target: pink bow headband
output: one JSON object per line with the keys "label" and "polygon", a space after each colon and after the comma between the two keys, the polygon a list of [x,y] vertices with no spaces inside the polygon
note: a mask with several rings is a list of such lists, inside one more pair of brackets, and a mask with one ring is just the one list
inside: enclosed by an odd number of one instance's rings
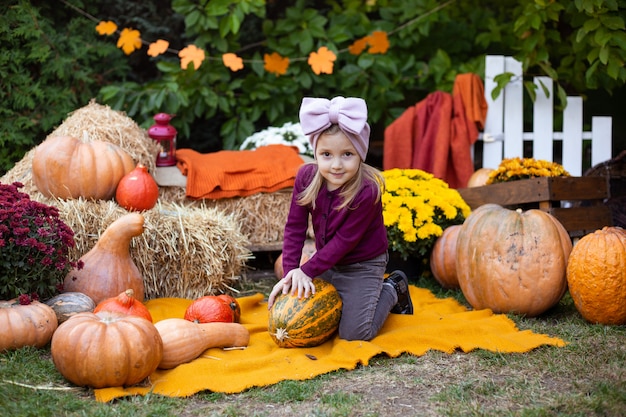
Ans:
{"label": "pink bow headband", "polygon": [[322,98],[313,98],[307,97],[303,98],[300,110],[300,123],[305,135],[309,135],[309,140],[314,150],[320,134],[333,124],[337,124],[354,146],[362,161],[365,161],[369,145],[370,127],[367,122],[368,111],[365,101],[360,98],[346,98],[338,96],[330,100]]}

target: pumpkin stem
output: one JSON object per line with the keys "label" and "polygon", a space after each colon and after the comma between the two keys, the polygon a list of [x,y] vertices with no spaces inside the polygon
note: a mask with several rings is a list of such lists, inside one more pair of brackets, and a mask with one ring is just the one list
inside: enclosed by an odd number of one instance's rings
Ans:
{"label": "pumpkin stem", "polygon": [[123,305],[127,307],[133,305],[134,301],[134,290],[132,289],[128,289],[118,295],[118,302]]}
{"label": "pumpkin stem", "polygon": [[287,330],[283,328],[277,328],[276,333],[272,335],[274,335],[280,342],[282,342],[287,339],[289,339],[289,336]]}

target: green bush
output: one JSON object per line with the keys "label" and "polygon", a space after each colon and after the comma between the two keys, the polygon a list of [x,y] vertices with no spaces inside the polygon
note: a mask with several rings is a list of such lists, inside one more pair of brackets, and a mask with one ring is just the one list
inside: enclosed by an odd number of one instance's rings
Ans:
{"label": "green bush", "polygon": [[0,77],[2,86],[0,93],[0,173],[4,173],[23,157],[24,153],[43,140],[72,111],[87,104],[110,79],[122,79],[122,75],[130,71],[127,59],[109,59],[120,52],[114,44],[98,37],[91,22],[71,9],[61,7],[55,2],[17,0],[3,3],[0,7],[0,42],[3,51],[0,55]]}

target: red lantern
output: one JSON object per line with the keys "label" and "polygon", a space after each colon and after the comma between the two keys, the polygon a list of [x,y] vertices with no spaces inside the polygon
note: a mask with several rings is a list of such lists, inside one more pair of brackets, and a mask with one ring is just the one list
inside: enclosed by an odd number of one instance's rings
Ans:
{"label": "red lantern", "polygon": [[173,116],[165,113],[160,113],[153,116],[156,123],[148,129],[148,135],[160,144],[161,150],[157,156],[156,165],[159,167],[172,166],[176,165],[177,160],[175,155],[176,151],[176,138],[177,132],[175,128],[169,124],[170,121]]}

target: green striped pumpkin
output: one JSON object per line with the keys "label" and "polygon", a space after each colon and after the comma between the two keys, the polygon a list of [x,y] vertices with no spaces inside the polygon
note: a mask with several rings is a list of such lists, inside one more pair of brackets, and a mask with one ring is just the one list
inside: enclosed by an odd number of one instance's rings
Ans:
{"label": "green striped pumpkin", "polygon": [[342,303],[340,296],[333,285],[319,278],[315,278],[313,282],[316,289],[315,294],[306,298],[298,298],[297,295],[280,294],[277,298],[269,313],[269,322],[268,331],[275,343],[282,348],[305,347],[313,347],[321,344],[333,336],[338,327],[341,315]]}

